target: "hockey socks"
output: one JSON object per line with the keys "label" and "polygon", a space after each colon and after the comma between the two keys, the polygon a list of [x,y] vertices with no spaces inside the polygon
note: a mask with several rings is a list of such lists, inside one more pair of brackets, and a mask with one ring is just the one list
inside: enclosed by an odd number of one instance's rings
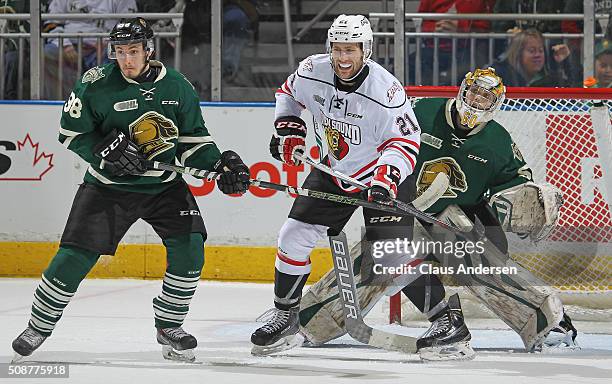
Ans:
{"label": "hockey socks", "polygon": [[200,279],[201,272],[204,262],[204,239],[200,233],[193,233],[166,239],[163,242],[167,249],[167,268],[164,276],[161,294],[153,299],[153,305],[155,316],[155,328],[165,328],[180,327],[188,313],[190,301],[193,297]]}
{"label": "hockey socks", "polygon": [[61,246],[47,268],[43,273],[42,279],[35,292],[29,326],[45,337],[50,336],[66,307],[74,295],[80,283],[96,263],[99,257],[96,253],[69,246]]}

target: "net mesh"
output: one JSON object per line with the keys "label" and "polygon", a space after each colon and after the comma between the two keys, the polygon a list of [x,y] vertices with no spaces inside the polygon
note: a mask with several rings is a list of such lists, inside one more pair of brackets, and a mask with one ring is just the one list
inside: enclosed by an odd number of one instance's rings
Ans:
{"label": "net mesh", "polygon": [[[554,94],[546,95],[547,89],[539,89],[521,96],[513,95],[510,87],[506,99],[495,119],[508,130],[532,170],[535,182],[548,182],[560,189],[564,198],[558,226],[546,241],[536,244],[509,234],[510,256],[560,293],[565,304],[575,304],[586,308],[607,309],[612,308],[612,250],[610,246],[612,222],[606,194],[605,183],[591,114],[592,100],[595,96],[582,89],[577,95],[568,90],[559,95],[559,90],[554,90]],[[429,87],[428,91],[416,88],[407,90],[413,103],[424,97],[454,97],[457,91],[452,88]],[[596,97],[604,100],[610,113],[612,109],[612,95],[599,92]],[[611,129],[609,125],[603,129]]]}

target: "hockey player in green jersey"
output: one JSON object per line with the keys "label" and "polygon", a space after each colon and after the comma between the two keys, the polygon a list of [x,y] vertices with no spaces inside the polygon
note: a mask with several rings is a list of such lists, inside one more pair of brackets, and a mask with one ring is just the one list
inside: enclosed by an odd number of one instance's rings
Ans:
{"label": "hockey player in green jersey", "polygon": [[[485,235],[502,255],[507,255],[508,247],[505,231],[520,233],[536,241],[541,240],[549,234],[556,223],[561,202],[559,191],[547,184],[534,184],[531,172],[509,133],[493,118],[505,98],[505,87],[493,68],[468,72],[455,99],[439,98],[423,99],[415,103],[414,110],[421,129],[421,147],[415,168],[417,196],[429,187],[439,172],[447,175],[449,182],[448,189],[425,211],[455,225],[460,222],[474,223],[478,219],[485,229]],[[469,343],[471,336],[464,322],[458,298],[453,297],[446,303],[444,286],[436,274],[424,274],[401,290],[431,322],[431,326],[417,341],[418,352],[424,360],[463,359],[473,357],[474,353]],[[530,302],[526,309],[507,297],[487,301],[488,297],[479,296],[494,312],[520,334],[528,350],[536,350],[547,347],[575,348],[576,333],[556,294],[548,292],[539,296],[541,302]],[[301,331],[312,345],[319,345],[344,333],[341,307],[336,304],[337,291],[332,271],[311,287],[304,296],[300,313]],[[371,287],[360,292],[360,306],[368,310],[383,293]],[[546,321],[532,327],[530,321],[535,310]],[[391,294],[405,285],[400,278],[391,282],[399,288],[385,292]],[[499,305],[517,309],[515,313],[508,315]],[[416,231],[413,238],[421,238]],[[482,291],[473,292],[478,296]],[[372,256],[361,254],[363,258]]]}
{"label": "hockey player in green jersey", "polygon": [[59,141],[90,164],[77,192],[57,253],[43,273],[42,280],[35,292],[29,325],[12,343],[17,359],[32,354],[51,334],[81,282],[102,255],[113,255],[121,239],[132,224],[141,219],[150,224],[162,240],[167,252],[167,265],[161,292],[153,301],[157,339],[162,346],[164,358],[193,361],[193,350],[197,345],[197,338],[183,330],[182,326],[199,281],[204,261],[204,244],[207,234],[199,208],[185,181],[174,172],[147,170],[146,163],[152,160],[213,170],[222,173],[217,185],[224,194],[244,194],[249,186],[249,169],[234,151],[220,152],[204,124],[197,95],[189,81],[180,73],[151,58],[154,51],[153,30],[143,18],[121,20],[111,31],[107,55],[114,62],[88,70],[78,81],[63,108]]}

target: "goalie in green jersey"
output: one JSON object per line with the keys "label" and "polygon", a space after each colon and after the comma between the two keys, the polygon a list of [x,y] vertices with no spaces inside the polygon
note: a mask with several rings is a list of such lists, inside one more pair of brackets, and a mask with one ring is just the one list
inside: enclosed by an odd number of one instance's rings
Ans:
{"label": "goalie in green jersey", "polygon": [[[421,129],[421,147],[414,173],[417,191],[417,196],[428,188],[440,172],[448,177],[448,188],[425,211],[454,225],[472,229],[476,223],[484,228],[484,235],[488,241],[483,254],[451,257],[445,252],[415,249],[415,260],[404,260],[414,265],[420,260],[424,265],[432,256],[441,264],[458,270],[470,260],[476,263],[486,258],[490,265],[516,265],[508,256],[508,245],[504,231],[519,233],[539,242],[550,234],[558,219],[558,210],[562,203],[560,192],[548,184],[536,184],[522,155],[507,131],[493,118],[505,98],[505,86],[492,67],[468,72],[455,99],[433,98],[419,100],[413,107]],[[373,244],[363,240],[350,254],[361,267],[361,274],[356,276],[361,309],[366,312],[385,294],[393,294],[401,290],[431,322],[431,326],[417,341],[418,353],[425,360],[469,359],[475,355],[469,343],[471,336],[465,325],[458,298],[453,296],[446,303],[444,287],[438,275],[416,268],[412,273],[391,277],[385,280],[386,291],[369,280],[376,273],[363,267],[382,260],[372,257]],[[546,348],[578,348],[574,341],[577,334],[557,295],[540,281],[518,264],[518,274],[505,276],[453,276],[521,336],[527,350],[538,350]],[[334,273],[330,271],[306,292],[301,302],[300,315],[301,331],[310,345],[320,345],[345,333],[344,324]],[[434,234],[436,227],[415,223],[413,238],[434,242],[441,239]],[[452,241],[462,241],[453,236]]]}
{"label": "goalie in green jersey", "polygon": [[123,19],[111,30],[107,56],[113,61],[109,64],[88,70],[78,81],[63,108],[59,141],[89,164],[82,183],[77,191],[57,253],[45,271],[35,293],[28,327],[12,343],[17,359],[32,354],[51,334],[81,282],[102,255],[113,255],[126,231],[140,218],[149,223],[160,237],[167,251],[167,266],[160,294],[153,299],[157,340],[161,344],[164,357],[169,359],[192,360],[197,341],[195,337],[183,330],[182,326],[199,281],[204,261],[204,245],[206,231],[200,210],[185,181],[176,172],[147,169],[148,162],[155,161],[197,167],[222,173],[216,184],[224,194],[244,194],[249,187],[249,169],[234,151],[220,152],[204,124],[197,94],[187,79],[180,73],[151,58],[154,52],[154,38],[152,29],[144,18]]}

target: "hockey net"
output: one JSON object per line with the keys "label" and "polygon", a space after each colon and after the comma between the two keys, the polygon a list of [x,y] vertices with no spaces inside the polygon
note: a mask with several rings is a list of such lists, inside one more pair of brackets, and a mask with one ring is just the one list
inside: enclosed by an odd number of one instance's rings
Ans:
{"label": "hockey net", "polygon": [[[607,196],[606,183],[612,190],[612,173],[604,174],[611,164],[602,164],[602,150],[612,154],[612,144],[607,140],[599,147],[596,138],[596,128],[609,132],[612,127],[609,116],[603,122],[594,120],[591,115],[592,100],[605,100],[609,113],[612,106],[612,89],[508,88],[506,99],[495,119],[507,129],[533,171],[534,181],[551,183],[563,192],[564,204],[560,211],[559,225],[548,240],[537,244],[509,235],[510,254],[513,259],[521,264],[559,292],[568,312],[579,320],[612,321],[612,226],[611,211],[612,195]],[[388,309],[391,322],[418,319],[417,310],[402,297],[396,295],[390,299]],[[425,97],[455,98],[458,87],[407,87],[407,93],[413,102]],[[464,309],[468,306],[473,316],[490,317],[490,313],[464,290],[449,283],[447,293],[459,291]]]}

